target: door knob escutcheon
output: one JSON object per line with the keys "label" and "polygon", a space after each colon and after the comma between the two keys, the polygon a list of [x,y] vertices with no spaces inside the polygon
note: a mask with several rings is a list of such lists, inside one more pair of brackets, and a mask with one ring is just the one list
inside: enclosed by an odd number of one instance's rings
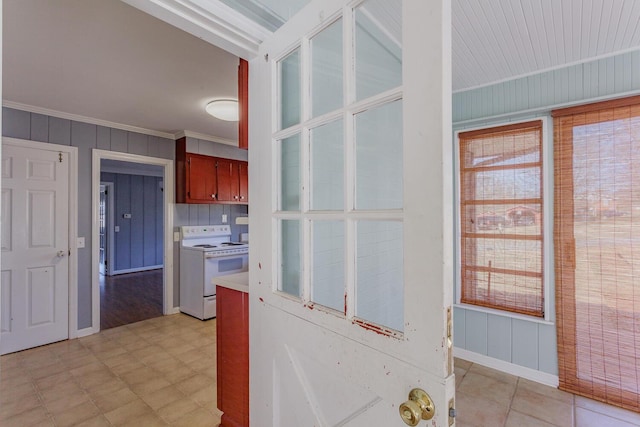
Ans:
{"label": "door knob escutcheon", "polygon": [[399,410],[400,415],[405,424],[412,426],[417,426],[420,420],[429,420],[434,416],[435,410],[435,406],[429,395],[422,389],[414,388],[416,389],[411,390],[408,396],[409,400],[400,405]]}

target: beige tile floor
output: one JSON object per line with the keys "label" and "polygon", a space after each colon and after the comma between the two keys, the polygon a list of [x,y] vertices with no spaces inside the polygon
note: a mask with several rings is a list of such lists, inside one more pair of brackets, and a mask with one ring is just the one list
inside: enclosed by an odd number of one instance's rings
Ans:
{"label": "beige tile floor", "polygon": [[457,414],[457,427],[464,427],[623,427],[640,426],[640,414],[604,404],[596,401],[571,394],[563,391],[466,361],[455,359]]}
{"label": "beige tile floor", "polygon": [[221,414],[216,407],[216,383],[215,320],[203,322],[185,315],[177,314],[148,320],[104,331],[88,337],[53,344],[0,357],[0,427],[55,426],[166,426],[218,426]]}
{"label": "beige tile floor", "polygon": [[[104,331],[92,336],[58,343],[0,357],[0,427],[55,426],[183,426],[187,427],[218,426],[221,413],[216,409],[215,321],[204,322],[178,313]],[[621,427],[640,426],[640,414],[609,406],[456,358],[455,368],[457,391],[457,427]]]}

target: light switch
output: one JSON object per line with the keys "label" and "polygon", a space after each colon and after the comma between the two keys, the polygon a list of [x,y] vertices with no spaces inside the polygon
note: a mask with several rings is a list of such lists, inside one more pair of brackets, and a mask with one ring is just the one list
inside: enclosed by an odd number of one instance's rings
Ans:
{"label": "light switch", "polygon": [[116,233],[120,231],[120,227],[119,226],[115,226],[114,228],[114,232],[116,232]]}
{"label": "light switch", "polygon": [[128,219],[129,219],[133,216],[129,213],[125,213],[124,215],[123,213],[123,218]]}
{"label": "light switch", "polygon": [[77,240],[77,248],[84,248],[85,246],[85,237],[78,237]]}
{"label": "light switch", "polygon": [[222,223],[227,223],[228,217],[227,219],[227,214],[222,214]]}
{"label": "light switch", "polygon": [[180,240],[180,232],[174,232],[173,234],[173,238],[174,242],[179,242]]}

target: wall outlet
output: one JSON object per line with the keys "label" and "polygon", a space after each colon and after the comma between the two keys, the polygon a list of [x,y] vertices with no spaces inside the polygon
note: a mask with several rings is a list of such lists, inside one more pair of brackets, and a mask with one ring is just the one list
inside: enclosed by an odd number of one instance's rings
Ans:
{"label": "wall outlet", "polygon": [[180,232],[174,232],[173,235],[173,241],[175,242],[179,242],[180,240]]}
{"label": "wall outlet", "polygon": [[84,248],[85,246],[85,237],[78,237],[77,240],[77,248]]}
{"label": "wall outlet", "polygon": [[227,223],[228,219],[227,214],[222,214],[222,223],[224,223],[222,224]]}
{"label": "wall outlet", "polygon": [[119,226],[115,226],[114,228],[114,232],[116,232],[116,233],[120,231],[120,227]]}

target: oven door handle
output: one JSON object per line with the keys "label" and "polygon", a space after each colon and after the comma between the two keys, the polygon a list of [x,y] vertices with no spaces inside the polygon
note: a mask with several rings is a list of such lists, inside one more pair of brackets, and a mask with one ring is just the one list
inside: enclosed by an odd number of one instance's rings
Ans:
{"label": "oven door handle", "polygon": [[220,257],[218,255],[210,254],[206,254],[205,257],[207,259],[216,258]]}

